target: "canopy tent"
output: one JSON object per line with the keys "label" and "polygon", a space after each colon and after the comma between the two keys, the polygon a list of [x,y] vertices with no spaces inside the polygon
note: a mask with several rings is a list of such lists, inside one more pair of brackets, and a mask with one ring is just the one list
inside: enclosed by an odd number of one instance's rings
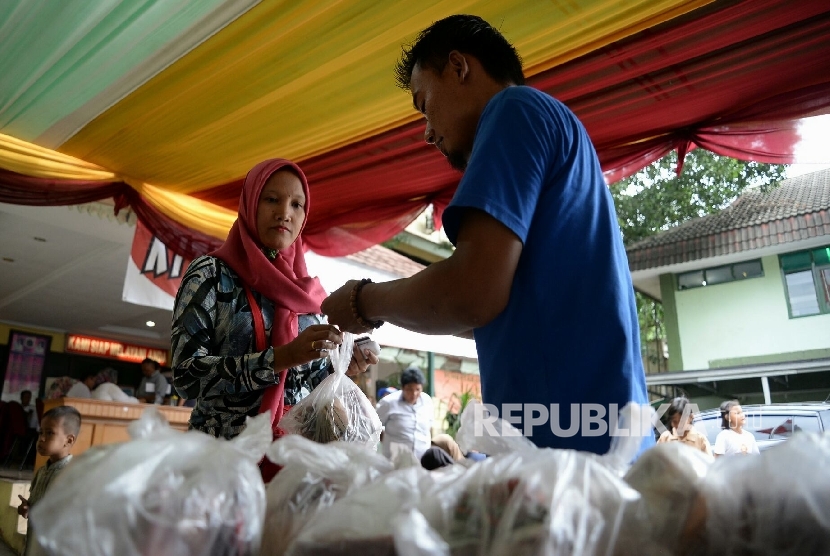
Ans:
{"label": "canopy tent", "polygon": [[23,204],[69,204],[114,196],[118,206],[131,205],[141,219],[168,247],[192,257],[221,242],[233,221],[243,174],[260,159],[281,155],[300,161],[309,178],[315,205],[306,228],[306,244],[321,255],[344,255],[386,240],[404,228],[427,204],[434,203],[438,221],[459,180],[437,151],[423,143],[423,127],[407,95],[395,89],[392,69],[401,45],[434,20],[456,12],[476,13],[498,25],[523,56],[529,83],[565,101],[585,123],[609,180],[629,175],[671,149],[707,148],[723,154],[771,162],[791,162],[797,138],[795,120],[830,111],[830,4],[822,0],[729,0],[682,2],[676,0],[523,2],[518,0],[413,3],[402,1],[305,2],[110,0],[90,4],[77,2],[6,2],[0,12],[0,122],[0,201]]}

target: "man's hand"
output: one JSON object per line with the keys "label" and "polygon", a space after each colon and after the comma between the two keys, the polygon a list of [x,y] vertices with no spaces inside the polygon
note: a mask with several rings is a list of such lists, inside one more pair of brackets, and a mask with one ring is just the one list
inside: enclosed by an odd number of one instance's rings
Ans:
{"label": "man's hand", "polygon": [[23,495],[17,495],[21,501],[21,503],[18,507],[18,514],[23,517],[27,519],[30,507],[29,501],[21,496]]}
{"label": "man's hand", "polygon": [[323,313],[327,315],[329,323],[338,326],[342,331],[354,333],[363,333],[368,330],[357,323],[351,307],[351,294],[354,288],[359,282],[356,280],[350,280],[324,300],[321,308]]}
{"label": "man's hand", "polygon": [[379,358],[375,353],[368,349],[361,350],[356,346],[348,369],[346,373],[347,376],[355,376],[366,371],[369,365],[379,363]]}

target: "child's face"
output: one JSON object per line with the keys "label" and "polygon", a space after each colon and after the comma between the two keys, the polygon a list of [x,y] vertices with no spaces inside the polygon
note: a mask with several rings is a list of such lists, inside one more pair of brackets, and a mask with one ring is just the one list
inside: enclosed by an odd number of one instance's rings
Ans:
{"label": "child's face", "polygon": [[731,428],[736,428],[745,426],[746,421],[746,417],[742,410],[742,408],[739,404],[731,408],[729,416],[729,420]]}
{"label": "child's face", "polygon": [[672,416],[671,421],[671,426],[676,430],[679,435],[684,435],[688,430],[692,428],[692,423],[695,416],[690,412],[684,421],[682,413],[677,413]]}
{"label": "child's face", "polygon": [[42,456],[48,457],[68,455],[74,442],[75,437],[65,433],[63,425],[63,419],[56,420],[52,418],[44,418],[41,423],[41,430],[37,444],[37,451]]}

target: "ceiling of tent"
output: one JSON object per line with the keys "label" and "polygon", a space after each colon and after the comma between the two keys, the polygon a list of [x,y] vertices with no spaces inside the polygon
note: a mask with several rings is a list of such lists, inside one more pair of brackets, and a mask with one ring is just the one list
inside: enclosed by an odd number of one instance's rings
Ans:
{"label": "ceiling of tent", "polygon": [[458,179],[435,150],[422,143],[423,128],[407,94],[395,88],[393,68],[401,47],[434,21],[452,13],[477,13],[500,28],[522,54],[530,84],[561,98],[583,119],[609,176],[627,175],[672,148],[699,145],[726,154],[783,162],[792,154],[794,119],[827,111],[830,106],[830,5],[824,0],[697,0],[553,0],[385,1],[175,0],[25,1],[0,2],[0,185],[0,201],[24,204],[69,204],[114,196],[117,206],[131,205],[143,222],[177,251],[192,255],[221,241],[234,218],[241,180],[248,169],[262,159],[278,156],[299,160],[308,175],[314,202],[306,232],[306,243],[322,254],[343,255],[394,236],[430,202],[439,209],[449,201]]}

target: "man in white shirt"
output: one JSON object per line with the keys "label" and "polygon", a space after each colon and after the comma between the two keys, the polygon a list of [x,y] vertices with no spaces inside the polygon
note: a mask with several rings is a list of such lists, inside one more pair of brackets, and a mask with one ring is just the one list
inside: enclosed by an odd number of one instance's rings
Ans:
{"label": "man in white shirt", "polygon": [[152,404],[162,404],[167,391],[169,383],[165,377],[160,373],[160,366],[158,362],[147,357],[141,364],[142,373],[144,377],[140,383],[135,395],[140,401]]}
{"label": "man in white shirt", "polygon": [[418,368],[410,367],[403,372],[401,378],[401,390],[390,393],[381,399],[377,406],[377,411],[384,428],[381,438],[383,454],[392,459],[399,451],[409,451],[419,462],[424,452],[430,447],[434,411],[431,397],[423,392],[424,376]]}

